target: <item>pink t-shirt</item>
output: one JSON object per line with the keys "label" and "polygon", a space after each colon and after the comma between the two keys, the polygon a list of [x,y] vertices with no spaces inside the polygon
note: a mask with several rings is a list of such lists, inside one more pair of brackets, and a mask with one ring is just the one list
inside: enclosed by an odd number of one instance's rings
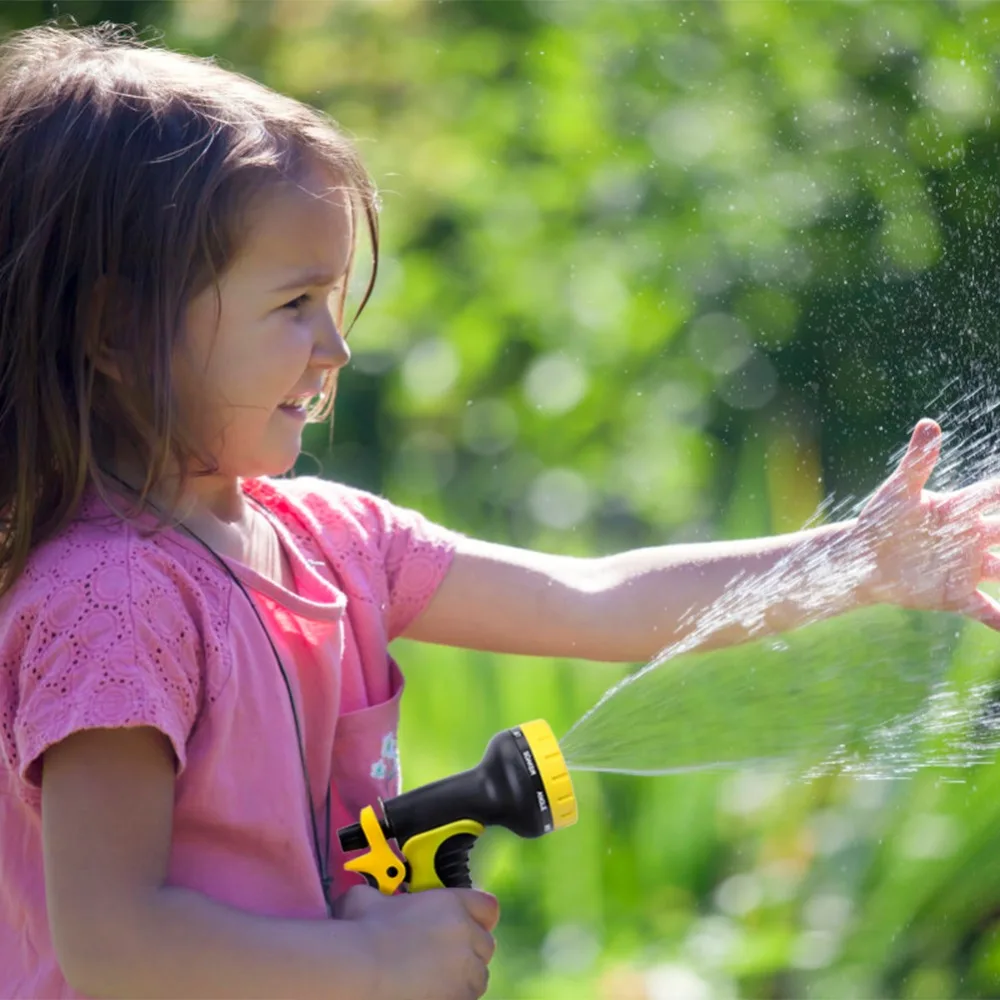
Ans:
{"label": "pink t-shirt", "polygon": [[[307,800],[289,696],[267,639],[244,594],[209,552],[178,530],[150,537],[116,519],[97,496],[89,493],[73,525],[33,553],[26,572],[0,603],[0,997],[75,997],[56,964],[46,913],[40,825],[40,758],[45,749],[75,731],[96,727],[154,726],[170,738],[178,763],[169,881],[249,912],[287,918],[324,918],[326,911],[316,864]],[[335,896],[359,879],[344,872],[335,829],[356,820],[362,806],[398,794],[397,723],[403,680],[386,647],[422,611],[444,577],[454,553],[456,535],[376,496],[314,478],[245,481],[244,491],[266,509],[277,529],[294,570],[295,594],[237,563],[228,562],[261,613],[288,675],[302,729],[321,842],[325,828],[323,805],[327,788],[332,787],[331,869]]]}

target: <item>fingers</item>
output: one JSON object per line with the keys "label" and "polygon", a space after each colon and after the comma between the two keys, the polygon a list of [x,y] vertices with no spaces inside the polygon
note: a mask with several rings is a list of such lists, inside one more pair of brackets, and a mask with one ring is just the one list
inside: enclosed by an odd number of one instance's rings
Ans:
{"label": "fingers", "polygon": [[1000,506],[1000,478],[994,478],[977,483],[954,492],[943,501],[942,507],[948,514],[965,513],[983,513],[993,508]]}
{"label": "fingers", "polygon": [[499,918],[499,904],[497,898],[489,893],[474,889],[454,890],[468,915],[474,922],[472,942],[473,950],[484,964],[488,964],[493,957],[496,947],[495,940],[491,932],[495,929]]}
{"label": "fingers", "polygon": [[473,927],[472,947],[475,954],[484,964],[488,965],[494,955],[496,948],[496,944],[493,935],[479,926]]}
{"label": "fingers", "polygon": [[908,493],[917,494],[924,488],[939,457],[941,446],[941,429],[935,421],[926,418],[919,421],[913,431],[907,450],[899,464],[898,473],[904,480]]}
{"label": "fingers", "polygon": [[991,552],[987,552],[983,558],[982,570],[981,575],[984,581],[1000,581],[1000,556]]}
{"label": "fingers", "polygon": [[484,963],[476,967],[471,973],[468,983],[469,995],[470,998],[482,998],[486,993],[489,986],[489,972],[488,968]]}
{"label": "fingers", "polygon": [[982,517],[979,523],[980,537],[984,545],[988,547],[996,546],[1000,546],[1000,518]]}
{"label": "fingers", "polygon": [[495,929],[499,919],[499,903],[496,897],[489,893],[475,889],[460,889],[455,891],[462,904],[472,919],[486,931],[491,932]]}
{"label": "fingers", "polygon": [[968,616],[994,630],[1000,631],[1000,605],[996,601],[979,591],[975,591],[962,611]]}

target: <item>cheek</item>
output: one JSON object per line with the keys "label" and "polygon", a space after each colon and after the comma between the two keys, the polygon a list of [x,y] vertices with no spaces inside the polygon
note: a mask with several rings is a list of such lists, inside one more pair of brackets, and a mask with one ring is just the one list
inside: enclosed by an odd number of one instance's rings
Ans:
{"label": "cheek", "polygon": [[265,385],[275,385],[283,392],[287,392],[299,382],[309,364],[315,341],[310,325],[306,322],[289,318],[275,324],[269,329],[263,342],[259,343],[255,356],[245,358],[244,364],[253,366],[258,381]]}
{"label": "cheek", "polygon": [[314,343],[314,333],[312,324],[308,319],[295,317],[288,315],[273,331],[270,339],[271,345],[277,352],[289,352],[297,355],[310,352]]}
{"label": "cheek", "polygon": [[313,339],[309,325],[277,312],[265,322],[237,316],[234,311],[224,312],[222,322],[209,343],[194,329],[177,363],[177,371],[189,399],[200,398],[217,413],[232,408],[270,407],[273,395],[286,393],[295,386],[308,366],[313,346]]}

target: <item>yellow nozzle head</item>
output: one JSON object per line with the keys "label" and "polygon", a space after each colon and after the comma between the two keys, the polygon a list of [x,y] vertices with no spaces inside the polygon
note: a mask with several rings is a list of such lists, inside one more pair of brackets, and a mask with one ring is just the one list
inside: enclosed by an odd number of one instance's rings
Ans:
{"label": "yellow nozzle head", "polygon": [[554,830],[574,824],[578,817],[577,805],[570,775],[557,740],[547,722],[540,719],[523,724],[519,727],[532,752],[549,802]]}

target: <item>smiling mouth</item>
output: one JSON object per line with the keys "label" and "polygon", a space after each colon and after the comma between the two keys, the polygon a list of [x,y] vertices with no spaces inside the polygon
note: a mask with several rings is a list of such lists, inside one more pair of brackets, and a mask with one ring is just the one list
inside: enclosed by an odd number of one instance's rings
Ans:
{"label": "smiling mouth", "polygon": [[277,408],[298,413],[303,413],[308,411],[310,405],[316,398],[316,394],[305,394],[285,399]]}

